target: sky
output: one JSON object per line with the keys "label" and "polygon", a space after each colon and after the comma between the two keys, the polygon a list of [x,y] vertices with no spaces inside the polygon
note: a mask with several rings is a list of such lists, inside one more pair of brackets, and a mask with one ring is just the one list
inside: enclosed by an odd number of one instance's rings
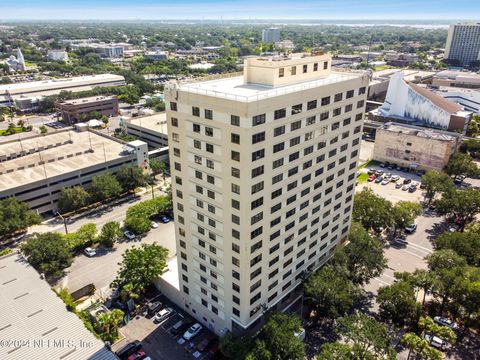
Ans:
{"label": "sky", "polygon": [[473,20],[480,21],[480,0],[312,0],[238,0],[232,1],[206,0],[51,0],[0,0],[0,20],[21,19],[47,20],[51,19],[62,20],[124,20],[200,19],[227,19],[330,19],[383,19],[398,20],[402,19],[417,20],[438,19]]}

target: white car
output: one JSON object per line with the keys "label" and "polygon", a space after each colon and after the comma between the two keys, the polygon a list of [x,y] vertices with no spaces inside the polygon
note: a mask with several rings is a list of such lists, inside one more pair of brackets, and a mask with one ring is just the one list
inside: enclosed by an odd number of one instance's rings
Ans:
{"label": "white car", "polygon": [[193,339],[202,329],[202,327],[199,323],[195,323],[184,333],[183,338],[188,341],[189,340]]}
{"label": "white car", "polygon": [[398,175],[394,175],[391,177],[391,181],[394,182],[396,182],[400,180],[400,176]]}
{"label": "white car", "polygon": [[385,178],[381,183],[381,185],[386,185],[390,183],[390,179],[389,178]]}
{"label": "white car", "polygon": [[409,185],[407,184],[408,185],[403,185],[402,187],[402,191],[407,191],[409,189]]}
{"label": "white car", "polygon": [[433,335],[426,334],[425,337],[425,341],[426,339],[428,343],[434,347],[438,348],[442,350],[445,350],[447,343],[442,339],[436,336],[431,336]]}
{"label": "white car", "polygon": [[96,250],[90,247],[88,247],[84,249],[84,253],[89,257],[92,257],[96,255]]}
{"label": "white car", "polygon": [[151,227],[155,229],[159,227],[159,226],[156,222],[152,221],[151,223]]}
{"label": "white car", "polygon": [[452,329],[457,329],[458,327],[458,325],[450,319],[441,317],[439,316],[435,316],[433,319],[437,324],[448,327]]}
{"label": "white car", "polygon": [[165,308],[161,310],[155,315],[155,316],[153,320],[155,323],[159,323],[165,320],[170,316],[172,315],[173,311],[171,308]]}
{"label": "white car", "polygon": [[131,240],[135,239],[136,235],[135,237],[135,234],[128,230],[124,231],[124,234],[127,239]]}

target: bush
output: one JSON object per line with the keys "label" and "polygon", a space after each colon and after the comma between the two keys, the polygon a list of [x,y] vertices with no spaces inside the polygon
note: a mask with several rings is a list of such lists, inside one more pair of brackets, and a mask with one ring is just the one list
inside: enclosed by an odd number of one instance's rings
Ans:
{"label": "bush", "polygon": [[75,312],[76,310],[76,306],[75,302],[73,298],[69,292],[67,288],[62,288],[58,291],[56,291],[57,294],[62,300],[65,304],[68,311]]}
{"label": "bush", "polygon": [[12,249],[8,248],[4,248],[6,249],[0,250],[0,257],[11,253],[12,251]]}

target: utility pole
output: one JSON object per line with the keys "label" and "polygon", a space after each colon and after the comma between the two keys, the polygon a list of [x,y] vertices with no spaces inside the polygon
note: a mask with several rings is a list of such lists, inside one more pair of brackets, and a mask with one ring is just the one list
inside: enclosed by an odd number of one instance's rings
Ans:
{"label": "utility pole", "polygon": [[63,221],[65,229],[65,233],[68,234],[67,223],[66,217],[65,219],[58,211],[56,213]]}

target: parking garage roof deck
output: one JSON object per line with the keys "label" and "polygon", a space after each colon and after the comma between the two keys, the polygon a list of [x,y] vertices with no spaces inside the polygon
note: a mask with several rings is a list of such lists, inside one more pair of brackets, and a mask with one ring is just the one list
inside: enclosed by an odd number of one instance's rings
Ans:
{"label": "parking garage roof deck", "polygon": [[89,131],[79,132],[72,130],[67,130],[43,136],[27,138],[7,143],[0,143],[0,192],[12,188],[68,173],[126,156],[122,153],[125,145],[121,143]]}

